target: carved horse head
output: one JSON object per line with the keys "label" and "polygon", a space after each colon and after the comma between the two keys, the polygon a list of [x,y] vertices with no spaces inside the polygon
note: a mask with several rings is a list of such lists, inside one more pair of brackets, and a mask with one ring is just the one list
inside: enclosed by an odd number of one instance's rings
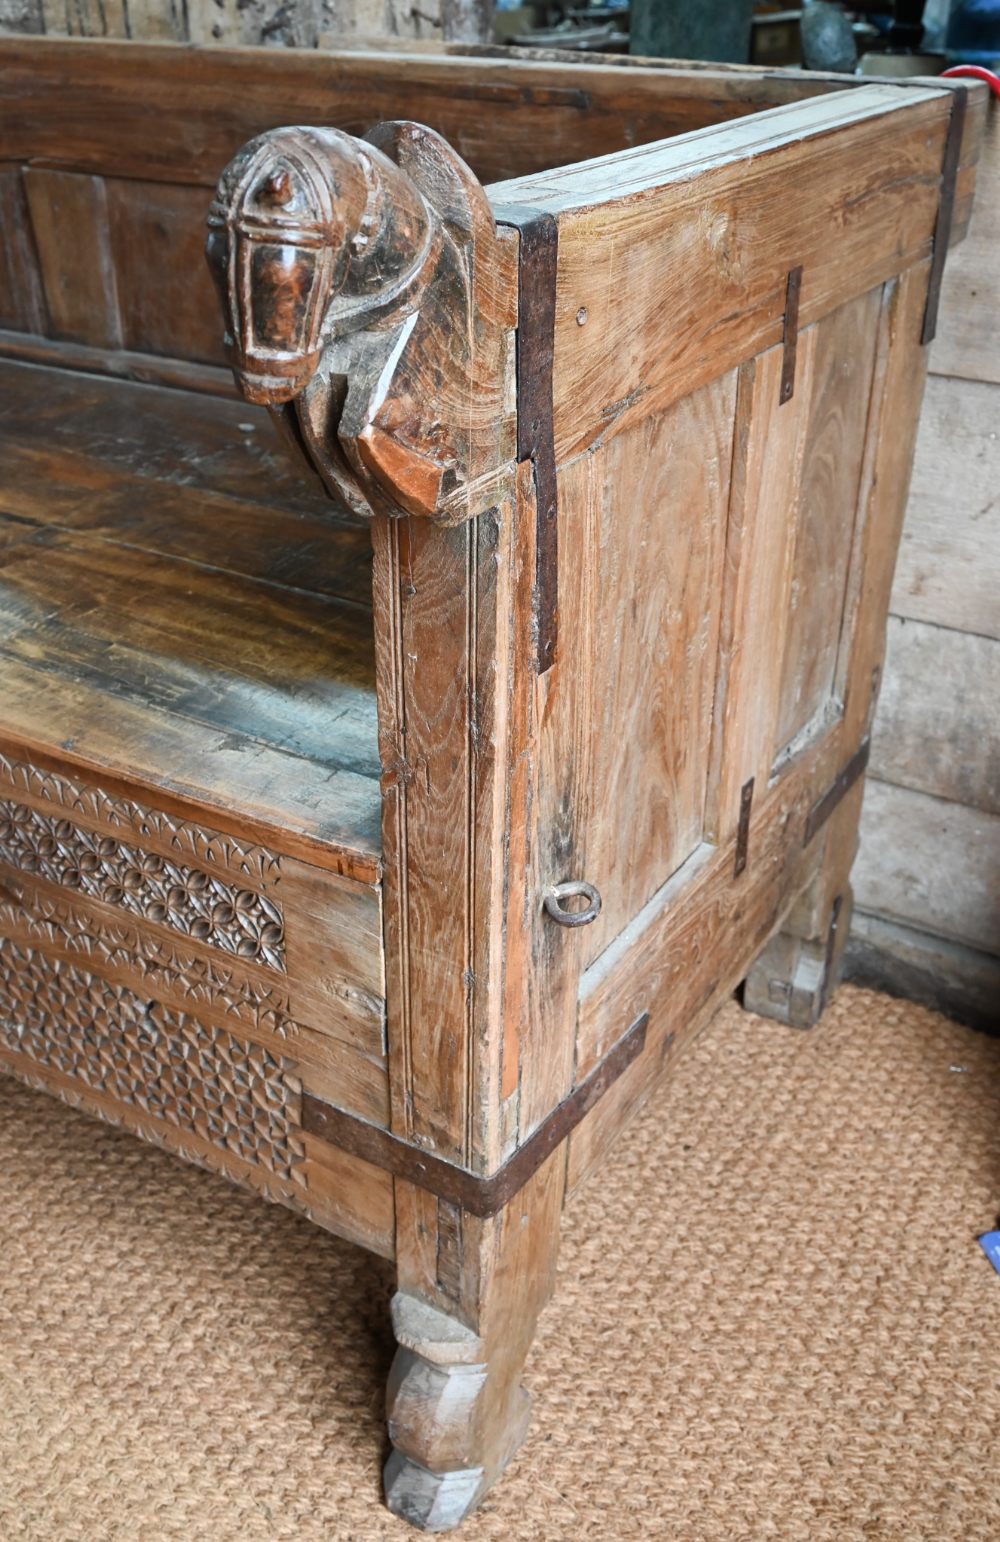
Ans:
{"label": "carved horse head", "polygon": [[434,247],[432,214],[415,186],[377,148],[330,129],[293,127],[274,130],[247,143],[223,173],[208,219],[206,254],[222,298],[230,357],[243,393],[251,402],[277,407],[298,395],[315,374],[327,344],[357,327],[368,327],[399,306],[426,266]]}
{"label": "carved horse head", "polygon": [[[224,172],[208,217],[206,253],[222,299],[228,349],[238,385],[247,400],[270,407],[289,441],[320,475],[329,493],[359,513],[424,514],[447,521],[471,517],[491,497],[483,472],[508,454],[503,399],[504,363],[511,342],[495,302],[499,285],[476,277],[498,261],[498,242],[489,200],[469,169],[438,134],[415,123],[382,123],[363,141],[331,128],[275,128],[246,144]],[[491,303],[479,306],[480,289]]]}

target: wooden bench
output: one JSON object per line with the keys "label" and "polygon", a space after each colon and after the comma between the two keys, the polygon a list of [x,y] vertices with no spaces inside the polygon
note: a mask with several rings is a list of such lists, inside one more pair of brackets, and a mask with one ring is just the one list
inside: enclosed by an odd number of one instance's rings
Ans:
{"label": "wooden bench", "polygon": [[986,89],[483,55],[325,55],[3,39],[0,141],[0,1063],[14,1075],[245,1184],[397,1263],[386,1492],[393,1510],[429,1530],[453,1526],[477,1503],[524,1435],[523,1359],[553,1280],[561,1207],[688,1040],[743,980],[747,1004],[793,1025],[814,1022],[836,976],[890,582],[945,251],[968,221]]}

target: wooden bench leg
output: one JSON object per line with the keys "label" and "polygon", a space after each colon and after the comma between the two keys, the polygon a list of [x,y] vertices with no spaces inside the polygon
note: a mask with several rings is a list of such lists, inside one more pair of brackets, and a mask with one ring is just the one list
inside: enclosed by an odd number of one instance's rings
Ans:
{"label": "wooden bench leg", "polygon": [[854,901],[848,876],[855,857],[863,787],[860,783],[848,793],[830,820],[823,837],[813,874],[783,923],[750,968],[743,986],[744,1009],[796,1027],[807,1028],[815,1025],[838,984]]}
{"label": "wooden bench leg", "polygon": [[387,1417],[392,1450],[384,1471],[386,1502],[395,1515],[424,1530],[438,1532],[455,1528],[477,1506],[525,1438],[530,1399],[519,1381],[540,1310],[551,1293],[554,1276],[564,1173],[564,1153],[558,1151],[502,1213],[483,1221],[400,1184],[397,1205],[397,1239],[400,1285],[391,1307],[398,1346],[388,1382]]}

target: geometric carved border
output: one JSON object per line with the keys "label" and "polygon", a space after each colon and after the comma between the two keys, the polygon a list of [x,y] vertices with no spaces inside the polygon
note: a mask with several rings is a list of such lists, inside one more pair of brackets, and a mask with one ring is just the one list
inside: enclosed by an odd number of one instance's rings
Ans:
{"label": "geometric carved border", "polygon": [[74,955],[82,964],[94,963],[98,969],[123,969],[142,980],[142,987],[155,994],[180,995],[193,1011],[208,1009],[249,1027],[279,1038],[294,1036],[299,1026],[292,1016],[288,990],[252,979],[239,967],[221,959],[203,958],[168,938],[144,930],[124,918],[99,918],[94,912],[84,913],[39,892],[7,901],[0,890],[0,935]]}
{"label": "geometric carved border", "polygon": [[171,850],[207,866],[225,868],[240,878],[269,886],[280,877],[280,858],[263,848],[176,818],[166,812],[145,807],[130,799],[14,759],[0,751],[0,785],[15,793],[41,798],[63,810],[83,816],[139,841],[156,840],[165,843]]}
{"label": "geometric carved border", "polygon": [[292,1063],[263,1049],[69,965],[3,939],[0,943],[0,1045],[177,1128],[195,1134],[220,1149],[287,1181],[304,1150],[298,1138],[301,1130],[301,1092]]}
{"label": "geometric carved border", "polygon": [[250,889],[238,887],[216,875],[125,844],[110,835],[103,836],[72,824],[67,819],[7,800],[0,800],[0,858],[16,869],[82,893],[244,959],[284,971],[283,913],[270,899]]}

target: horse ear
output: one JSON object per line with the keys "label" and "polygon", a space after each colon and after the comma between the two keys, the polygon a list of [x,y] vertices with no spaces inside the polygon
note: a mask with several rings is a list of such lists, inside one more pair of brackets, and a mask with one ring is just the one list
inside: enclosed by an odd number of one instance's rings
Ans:
{"label": "horse ear", "polygon": [[411,121],[399,120],[379,123],[364,137],[403,171],[442,219],[453,238],[461,245],[482,242],[484,251],[495,237],[495,224],[489,202],[482,187],[466,163],[436,131]]}

